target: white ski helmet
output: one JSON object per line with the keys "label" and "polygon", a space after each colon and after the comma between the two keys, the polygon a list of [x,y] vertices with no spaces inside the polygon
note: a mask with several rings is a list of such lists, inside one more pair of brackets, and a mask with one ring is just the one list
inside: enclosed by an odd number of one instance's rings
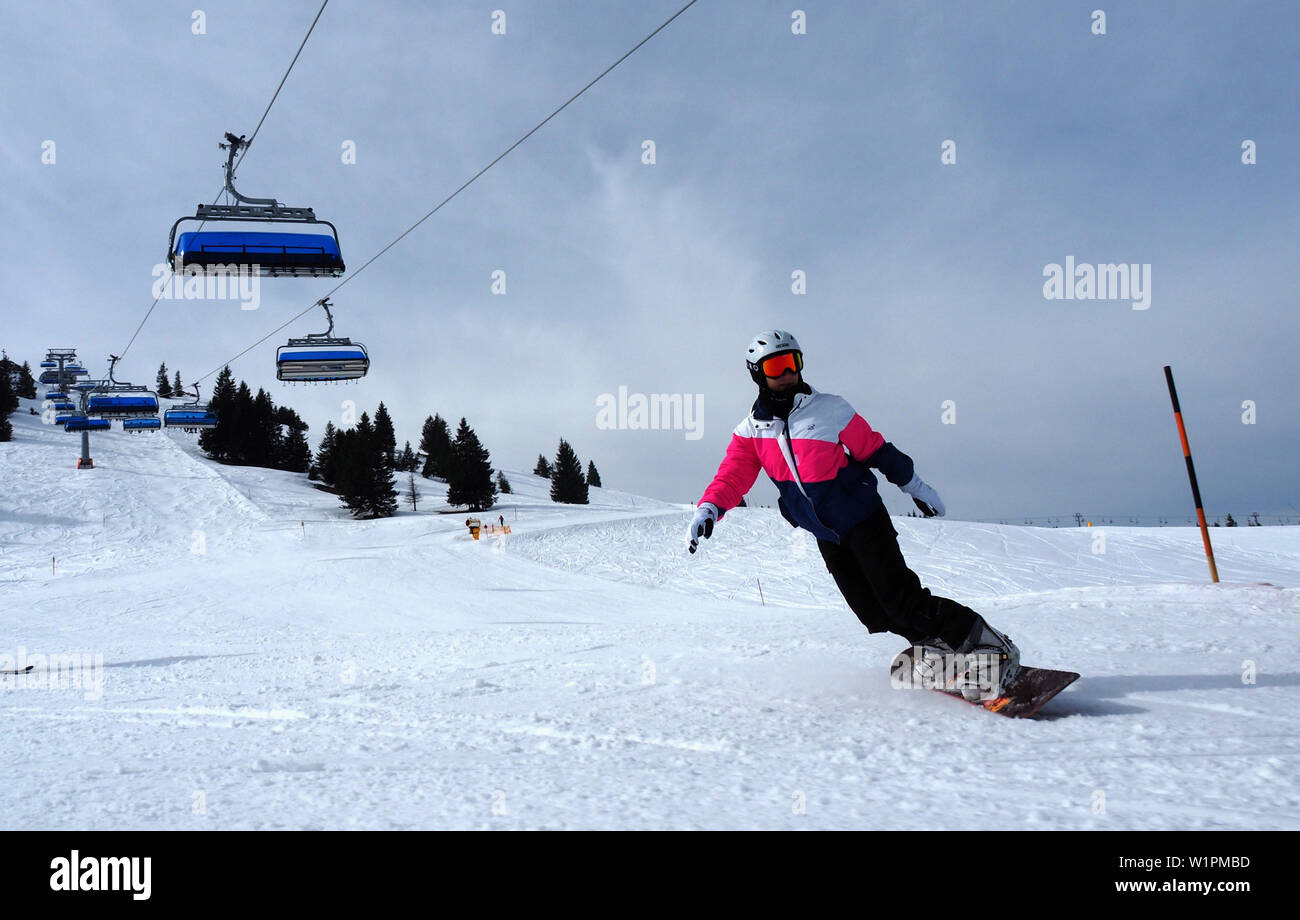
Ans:
{"label": "white ski helmet", "polygon": [[762,386],[765,378],[761,368],[761,363],[764,359],[789,352],[795,352],[802,356],[802,350],[796,338],[787,331],[775,329],[762,332],[755,336],[748,347],[746,362],[754,382]]}

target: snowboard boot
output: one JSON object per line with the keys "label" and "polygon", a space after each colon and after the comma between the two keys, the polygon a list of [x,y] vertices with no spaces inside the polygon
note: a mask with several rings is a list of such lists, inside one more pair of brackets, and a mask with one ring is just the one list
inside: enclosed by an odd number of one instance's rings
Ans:
{"label": "snowboard boot", "polygon": [[913,644],[913,686],[959,693],[967,700],[993,699],[1002,695],[1019,671],[1019,650],[1006,635],[994,629],[978,615],[970,633],[955,649],[945,640],[936,638]]}
{"label": "snowboard boot", "polygon": [[954,670],[952,689],[960,691],[966,700],[988,700],[1000,697],[1015,679],[1020,669],[1020,651],[1009,637],[989,625],[983,618],[979,617],[965,641],[954,650],[959,659]]}
{"label": "snowboard boot", "polygon": [[932,638],[927,640],[914,642],[911,649],[912,657],[912,686],[925,689],[952,690],[949,680],[954,651],[950,645],[942,639]]}

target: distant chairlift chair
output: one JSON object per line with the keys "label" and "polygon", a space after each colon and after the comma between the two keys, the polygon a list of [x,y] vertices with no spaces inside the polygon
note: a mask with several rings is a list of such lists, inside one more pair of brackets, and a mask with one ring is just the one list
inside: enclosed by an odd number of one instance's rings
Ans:
{"label": "distant chairlift chair", "polygon": [[277,378],[283,381],[300,382],[326,382],[359,379],[367,373],[370,361],[364,345],[356,343],[345,337],[335,337],[333,333],[334,323],[328,298],[317,302],[325,309],[329,323],[328,329],[323,333],[311,334],[304,338],[289,338],[288,344],[277,349]]}
{"label": "distant chairlift chair", "polygon": [[168,428],[180,428],[187,432],[194,432],[215,427],[217,423],[217,417],[207,404],[201,404],[197,382],[194,386],[193,401],[167,409],[164,414],[164,425]]}
{"label": "distant chairlift chair", "polygon": [[[111,355],[108,383],[100,382],[88,394],[86,402],[87,414],[106,420],[117,418],[126,420],[137,419],[150,419],[156,423],[160,403],[156,393],[129,383],[119,383],[114,378],[114,367],[119,358]],[[133,426],[126,430],[147,430],[158,428],[156,424],[146,424]],[[72,430],[69,423],[68,430]]]}

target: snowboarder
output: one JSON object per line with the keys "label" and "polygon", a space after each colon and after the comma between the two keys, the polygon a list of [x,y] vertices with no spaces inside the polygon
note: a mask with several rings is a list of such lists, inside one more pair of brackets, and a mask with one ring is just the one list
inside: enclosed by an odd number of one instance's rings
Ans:
{"label": "snowboarder", "polygon": [[748,346],[746,365],[760,392],[749,413],[735,429],[717,473],[700,500],[689,529],[688,548],[694,554],[700,538],[710,538],[715,522],[740,503],[762,470],[780,490],[779,511],[788,522],[813,534],[828,570],[853,611],[871,633],[890,631],[906,638],[914,648],[914,672],[923,687],[932,685],[943,674],[950,690],[958,690],[969,699],[994,697],[1011,682],[1019,668],[1019,651],[1007,636],[990,626],[978,613],[955,601],[931,593],[905,563],[891,519],[877,491],[872,466],[910,496],[925,517],[946,514],[938,493],[915,473],[913,461],[875,431],[842,397],[816,391],[802,380],[803,356],[797,340],[786,330],[760,332]]}

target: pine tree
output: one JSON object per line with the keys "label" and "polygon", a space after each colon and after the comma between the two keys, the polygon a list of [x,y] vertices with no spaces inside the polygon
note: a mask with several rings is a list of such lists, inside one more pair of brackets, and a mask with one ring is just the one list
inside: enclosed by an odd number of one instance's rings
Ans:
{"label": "pine tree", "polygon": [[216,414],[217,426],[205,430],[200,434],[199,445],[209,456],[218,461],[226,461],[231,453],[240,421],[236,416],[238,412],[237,392],[229,366],[225,366],[218,375],[209,404],[210,409]]}
{"label": "pine tree", "polygon": [[396,443],[394,425],[384,403],[381,400],[375,414],[374,425],[377,442],[386,455],[389,465],[393,466],[395,462]]}
{"label": "pine tree", "polygon": [[156,387],[157,393],[160,398],[172,398],[173,392],[171,384],[168,377],[166,365],[164,361],[160,366],[156,379]]}
{"label": "pine tree", "polygon": [[392,468],[388,461],[385,450],[367,414],[363,412],[356,429],[351,449],[353,451],[350,482],[353,492],[353,500],[349,501],[340,483],[340,493],[354,516],[365,518],[389,517],[395,514],[397,509],[397,494],[392,484]]}
{"label": "pine tree", "polygon": [[452,446],[447,496],[448,505],[468,506],[471,511],[485,511],[493,506],[497,491],[496,485],[493,480],[489,452],[484,448],[466,420],[462,417]]}
{"label": "pine tree", "polygon": [[0,366],[0,442],[7,442],[12,440],[12,424],[7,416],[18,407],[18,398],[13,389],[13,385],[8,366]]}
{"label": "pine tree", "polygon": [[408,439],[405,443],[403,451],[399,454],[395,463],[395,469],[401,471],[414,472],[417,467],[416,458]]}
{"label": "pine tree", "polygon": [[236,464],[243,464],[249,453],[250,435],[250,426],[255,425],[254,412],[254,398],[246,382],[241,380],[236,388],[232,415],[235,423],[232,430],[227,461]]}
{"label": "pine tree", "polygon": [[[8,425],[7,416],[19,408],[19,398],[15,388],[15,381],[14,376],[17,372],[17,368],[6,356],[0,357],[0,417],[5,418],[5,424]],[[7,436],[4,440],[10,440]]]}
{"label": "pine tree", "polygon": [[433,416],[427,416],[422,426],[420,439],[417,451],[424,456],[424,463],[421,469],[421,475],[427,478],[429,474],[428,470],[430,459],[430,450],[434,435],[435,420]]}
{"label": "pine tree", "polygon": [[551,466],[544,456],[539,454],[538,461],[534,469],[533,474],[545,478],[551,478],[553,471]]}
{"label": "pine tree", "polygon": [[[363,412],[356,428],[337,434],[335,447],[336,483],[341,500],[355,518],[364,519],[390,515],[396,511],[395,497],[385,461],[368,414]],[[386,515],[382,511],[387,505],[380,486],[381,475],[385,481],[391,508]]]}
{"label": "pine tree", "polygon": [[252,402],[251,416],[252,422],[249,430],[245,454],[242,462],[246,465],[265,467],[274,467],[276,458],[282,454],[281,442],[283,438],[281,427],[277,420],[274,406],[268,393],[260,387]]}
{"label": "pine tree", "polygon": [[512,494],[512,489],[510,483],[504,476],[503,472],[498,470],[496,483],[498,492],[501,494]]}
{"label": "pine tree", "polygon": [[588,504],[588,487],[583,475],[580,461],[567,441],[561,439],[559,444],[551,478],[550,498],[555,502],[575,504]]}
{"label": "pine tree", "polygon": [[172,386],[173,395],[175,398],[179,398],[185,394],[185,390],[179,370],[176,370]]}
{"label": "pine tree", "polygon": [[601,480],[598,472],[593,462],[589,461],[586,477],[586,485],[601,488]]}
{"label": "pine tree", "polygon": [[279,440],[279,450],[274,464],[275,468],[295,472],[309,472],[312,457],[306,434],[310,427],[289,407],[277,407],[276,412],[276,419],[285,432]]}
{"label": "pine tree", "polygon": [[447,468],[451,458],[451,442],[447,422],[436,414],[432,418],[426,419],[420,444],[420,450],[426,457],[422,475],[427,478],[449,479]]}
{"label": "pine tree", "polygon": [[36,382],[33,376],[28,362],[24,361],[19,372],[18,395],[23,398],[32,399],[36,399]]}
{"label": "pine tree", "polygon": [[327,422],[316,457],[309,474],[310,478],[319,479],[329,485],[335,485],[335,458],[334,454],[337,434],[332,422]]}
{"label": "pine tree", "polygon": [[397,513],[398,505],[398,494],[393,484],[393,468],[387,449],[387,444],[380,441],[375,435],[370,446],[369,456],[371,465],[371,480],[369,509],[372,517],[391,517]]}
{"label": "pine tree", "polygon": [[418,501],[421,495],[416,485],[414,471],[409,469],[408,474],[408,485],[407,500],[411,503],[413,512],[418,511]]}
{"label": "pine tree", "polygon": [[363,473],[365,460],[360,442],[361,436],[357,428],[337,431],[334,441],[332,465],[334,472],[334,485],[341,501],[354,517],[361,518],[366,515],[365,486]]}

